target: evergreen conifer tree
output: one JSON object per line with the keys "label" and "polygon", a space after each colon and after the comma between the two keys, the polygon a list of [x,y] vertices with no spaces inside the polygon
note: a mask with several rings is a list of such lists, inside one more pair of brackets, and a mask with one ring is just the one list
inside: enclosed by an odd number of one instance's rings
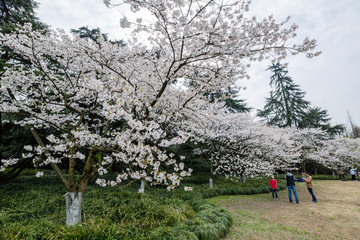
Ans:
{"label": "evergreen conifer tree", "polygon": [[328,132],[330,136],[333,136],[344,132],[344,126],[340,125],[331,126],[330,121],[332,120],[328,115],[327,110],[322,109],[319,107],[314,107],[310,106],[310,102],[304,99],[306,93],[300,89],[298,85],[293,82],[292,78],[288,76],[287,68],[278,63],[275,63],[266,70],[270,70],[274,73],[271,77],[270,86],[273,88],[270,92],[270,97],[266,99],[266,103],[263,110],[258,110],[258,116],[264,118],[271,125],[282,127],[286,127],[290,126],[298,128],[320,128],[323,130]]}
{"label": "evergreen conifer tree", "polygon": [[99,40],[100,36],[105,40],[115,44],[117,44],[121,46],[125,46],[125,42],[122,40],[118,40],[112,41],[114,40],[109,40],[108,35],[107,33],[102,33],[100,29],[100,28],[89,29],[87,26],[84,26],[77,29],[71,29],[71,33],[76,34],[80,36],[80,38],[82,38],[90,40],[99,45]]}
{"label": "evergreen conifer tree", "polygon": [[294,127],[298,127],[304,116],[309,108],[310,102],[304,99],[306,93],[300,89],[299,85],[295,84],[291,77],[288,74],[287,68],[279,63],[275,63],[266,70],[270,70],[274,73],[271,77],[270,85],[273,89],[270,93],[270,97],[266,99],[266,103],[263,110],[258,110],[258,116],[266,119],[269,124],[274,126],[283,127],[293,126]]}
{"label": "evergreen conifer tree", "polygon": [[338,125],[332,126],[331,125],[330,123],[331,119],[328,115],[327,110],[322,109],[319,107],[311,107],[307,111],[299,125],[300,128],[320,128],[325,131],[329,133],[330,136],[338,135],[344,132],[346,128],[342,125]]}
{"label": "evergreen conifer tree", "polygon": [[217,93],[207,94],[205,95],[210,99],[210,103],[216,100],[224,102],[224,106],[228,109],[229,112],[234,113],[238,113],[240,112],[245,113],[249,113],[252,108],[248,106],[244,99],[237,98],[239,97],[239,90],[234,88],[229,87],[229,88],[225,90],[219,91]]}

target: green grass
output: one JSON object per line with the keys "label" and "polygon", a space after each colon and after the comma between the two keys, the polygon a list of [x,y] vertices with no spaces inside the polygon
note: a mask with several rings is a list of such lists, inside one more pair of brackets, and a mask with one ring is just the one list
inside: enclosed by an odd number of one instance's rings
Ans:
{"label": "green grass", "polygon": [[[0,239],[210,239],[220,239],[228,232],[232,224],[232,218],[229,212],[204,199],[222,195],[269,193],[269,179],[265,178],[251,179],[245,183],[238,183],[219,177],[215,178],[214,189],[209,189],[207,176],[193,177],[184,180],[184,185],[173,191],[168,191],[163,187],[146,187],[145,194],[137,194],[139,185],[135,184],[126,189],[118,187],[102,187],[92,184],[88,186],[82,207],[82,223],[74,227],[69,228],[65,227],[65,190],[55,175],[48,175],[41,178],[24,176],[6,185],[0,187],[1,198],[0,203]],[[190,186],[194,188],[193,192],[183,192],[183,186]],[[285,184],[279,181],[280,188]]]}
{"label": "green grass", "polygon": [[118,188],[104,188],[94,185],[90,185],[85,196],[82,211],[83,224],[69,229],[64,226],[65,220],[65,201],[63,196],[65,192],[63,187],[53,175],[45,178],[23,178],[0,188],[2,197],[0,201],[1,208],[0,215],[0,238],[5,239],[109,239],[119,238],[124,239],[158,239],[151,237],[153,232],[163,233],[170,237],[171,230],[174,234],[179,231],[191,239],[195,239],[194,234],[184,227],[182,231],[180,226],[184,225],[188,219],[196,218],[196,213],[189,204],[179,198],[159,197],[155,194],[137,194],[133,189],[125,190]]}

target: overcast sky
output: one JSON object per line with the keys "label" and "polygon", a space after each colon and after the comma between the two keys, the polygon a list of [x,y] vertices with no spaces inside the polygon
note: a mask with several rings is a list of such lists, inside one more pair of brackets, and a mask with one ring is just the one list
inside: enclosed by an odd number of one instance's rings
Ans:
{"label": "overcast sky", "polygon": [[[259,19],[271,14],[279,21],[284,20],[287,16],[291,17],[290,23],[294,22],[299,26],[297,42],[301,42],[305,36],[318,40],[318,49],[323,53],[318,57],[308,60],[303,54],[287,58],[289,74],[293,79],[306,93],[306,99],[314,105],[327,110],[334,124],[348,124],[347,111],[349,111],[355,123],[360,126],[360,0],[253,0],[250,6],[250,12]],[[94,28],[98,27],[112,39],[125,39],[126,35],[119,26],[119,21],[124,11],[120,8],[107,9],[102,0],[36,0],[40,5],[37,12],[41,20],[54,28],[62,28],[66,30],[83,26]],[[238,81],[238,85],[247,87],[240,95],[247,100],[248,105],[256,109],[262,108],[265,102],[265,97],[269,96],[270,87],[268,86],[271,72],[265,70],[270,63],[264,62],[254,64],[250,71],[251,79]]]}

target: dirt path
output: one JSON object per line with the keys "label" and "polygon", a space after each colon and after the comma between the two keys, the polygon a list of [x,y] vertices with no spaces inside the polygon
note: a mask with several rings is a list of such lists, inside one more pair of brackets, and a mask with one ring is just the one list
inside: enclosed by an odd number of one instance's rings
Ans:
{"label": "dirt path", "polygon": [[287,190],[279,191],[279,201],[272,200],[271,193],[249,196],[226,196],[210,199],[211,202],[217,203],[222,207],[230,211],[234,218],[234,222],[231,231],[225,239],[350,239],[360,239],[360,182],[356,182],[348,181],[344,182],[332,180],[333,181],[315,181],[313,185],[314,192],[318,200],[317,204],[311,203],[311,197],[306,188],[304,183],[297,183],[297,188],[300,204],[293,203],[289,203],[288,194]]}

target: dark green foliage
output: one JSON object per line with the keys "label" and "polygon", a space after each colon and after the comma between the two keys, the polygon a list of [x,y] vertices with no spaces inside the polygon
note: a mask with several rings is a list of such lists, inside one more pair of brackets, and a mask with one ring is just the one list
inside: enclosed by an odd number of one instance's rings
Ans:
{"label": "dark green foliage", "polygon": [[248,113],[250,112],[252,108],[247,106],[247,104],[244,99],[240,99],[230,98],[225,100],[225,105],[229,110],[229,111],[234,113],[239,112]]}
{"label": "dark green foliage", "polygon": [[299,86],[295,84],[291,77],[288,76],[287,68],[278,63],[271,66],[266,70],[270,70],[274,73],[271,77],[270,85],[273,89],[270,93],[270,97],[266,99],[266,103],[263,110],[258,110],[257,115],[267,121],[271,125],[281,127],[288,127],[290,126],[298,128],[320,128],[323,130],[328,132],[330,136],[338,135],[343,133],[345,129],[343,125],[339,125],[331,126],[330,123],[331,118],[328,115],[327,110],[324,110],[318,107],[311,107],[310,102],[305,100],[305,92],[301,90]]}
{"label": "dark green foliage", "polygon": [[332,136],[341,134],[345,131],[345,127],[343,125],[339,125],[331,126],[330,123],[331,119],[328,115],[327,110],[322,109],[318,107],[312,107],[307,110],[307,111],[299,124],[300,129],[301,128],[320,128],[323,130],[328,132]]}
{"label": "dark green foliage", "polygon": [[264,118],[271,125],[280,127],[284,127],[293,126],[298,127],[299,123],[309,107],[310,103],[304,99],[305,95],[305,92],[301,90],[299,86],[293,82],[293,80],[288,76],[288,72],[286,67],[283,66],[279,63],[275,63],[266,70],[270,70],[274,73],[271,77],[270,85],[273,90],[271,90],[269,98],[266,98],[266,103],[263,110],[258,110],[258,116]]}
{"label": "dark green foliage", "polygon": [[169,147],[166,149],[168,153],[173,153],[178,156],[185,156],[185,158],[183,161],[186,167],[193,169],[193,173],[197,175],[197,180],[198,178],[198,173],[206,173],[208,179],[209,173],[209,165],[206,161],[205,159],[198,155],[194,154],[194,149],[198,148],[200,146],[196,145],[195,146],[192,142],[188,141],[187,142],[179,145],[173,145]]}
{"label": "dark green foliage", "polygon": [[[339,180],[339,177],[336,172],[335,175],[315,175],[311,176],[313,177],[313,180]],[[349,175],[350,176],[345,176],[346,181],[347,180],[351,180],[351,176]]]}
{"label": "dark green foliage", "polygon": [[245,113],[249,113],[252,108],[247,106],[247,104],[244,99],[238,99],[238,96],[239,90],[233,88],[229,88],[225,90],[220,90],[215,93],[207,94],[204,95],[209,99],[210,102],[215,102],[213,101],[218,100],[220,102],[224,102],[225,107],[227,108],[229,112],[234,113],[242,112]]}
{"label": "dark green foliage", "polygon": [[45,29],[48,27],[44,23],[40,22],[38,18],[35,13],[35,9],[39,6],[36,2],[32,0],[0,0],[0,16],[1,26],[0,26],[2,33],[8,33],[13,32],[17,24],[22,24],[26,22],[30,22],[33,26],[34,29]]}
{"label": "dark green foliage", "polygon": [[[187,185],[190,184],[203,185],[207,185],[209,182],[209,173],[207,172],[203,172],[205,173],[202,173],[190,176],[191,177],[187,177],[182,180],[182,183]],[[221,181],[223,178],[219,176],[215,175],[214,177],[214,181]]]}
{"label": "dark green foliage", "polygon": [[311,173],[318,175],[319,174],[331,174],[332,172],[332,170],[318,162],[313,160],[306,160],[305,163],[305,169]]}
{"label": "dark green foliage", "polygon": [[[32,0],[0,0],[0,31],[4,34],[14,32],[17,26],[18,25],[22,25],[25,23],[31,23],[33,29],[47,31],[48,26],[40,21],[35,14],[35,9],[39,6],[36,2]],[[0,67],[0,73],[2,74],[5,66],[11,58],[11,64],[27,64],[28,62],[22,56],[13,53],[11,49],[1,47],[2,52],[1,56]]]}
{"label": "dark green foliage", "polygon": [[77,29],[71,29],[71,33],[79,35],[80,38],[84,38],[85,39],[90,40],[100,45],[99,38],[102,37],[105,41],[109,41],[115,44],[117,44],[121,46],[124,46],[125,44],[123,40],[120,40],[112,41],[108,39],[108,34],[102,33],[100,29],[99,28],[91,29],[90,30],[87,26],[85,27],[81,27]]}
{"label": "dark green foliage", "polygon": [[10,158],[20,158],[22,153],[23,153],[23,149],[24,145],[30,145],[35,143],[35,139],[32,136],[29,130],[24,127],[16,126],[13,125],[12,121],[20,120],[19,116],[11,114],[6,114],[2,114],[3,121],[7,121],[3,125],[3,140],[4,142],[2,150],[4,159]]}
{"label": "dark green foliage", "polygon": [[[9,180],[15,178],[19,174],[26,168],[30,170],[29,168],[33,167],[32,159],[27,158],[23,159],[21,154],[25,153],[24,148],[25,145],[37,145],[36,141],[30,132],[29,128],[13,124],[14,121],[18,121],[22,119],[22,117],[14,114],[2,113],[2,137],[3,143],[0,147],[2,152],[3,159],[14,158],[20,159],[16,164],[6,171],[0,173],[0,178],[7,179]],[[38,130],[38,134],[44,139],[45,131]]]}
{"label": "dark green foliage", "polygon": [[225,235],[232,224],[232,220],[231,216],[228,212],[223,209],[208,202],[204,200],[199,198],[195,198],[189,202],[194,209],[197,213],[196,218],[188,221],[186,225],[190,226],[191,231],[195,233],[198,239],[219,239]]}
{"label": "dark green foliage", "polygon": [[234,89],[232,88],[228,88],[227,92],[225,92],[225,96],[229,98],[225,99],[225,105],[229,112],[236,113],[241,112],[245,113],[249,113],[250,112],[252,108],[247,106],[247,104],[244,99],[239,99],[239,90]]}
{"label": "dark green foliage", "polygon": [[[259,178],[257,179],[251,179],[244,183],[235,183],[230,180],[215,181],[213,189],[206,188],[200,188],[199,190],[204,198],[208,198],[213,197],[224,195],[248,195],[266,193],[270,192],[269,178]],[[285,189],[286,183],[282,180],[278,180],[278,189],[280,190]],[[201,187],[205,187],[204,185]]]}
{"label": "dark green foliage", "polygon": [[[209,183],[209,175],[210,169],[209,164],[203,157],[198,155],[194,153],[194,149],[198,148],[199,144],[195,146],[192,142],[188,141],[182,144],[175,145],[165,148],[168,154],[172,153],[177,156],[183,156],[186,158],[180,161],[185,164],[186,168],[190,168],[193,169],[192,176],[184,180],[184,183],[205,184]],[[111,167],[114,172],[124,170],[124,166],[116,164]]]}

